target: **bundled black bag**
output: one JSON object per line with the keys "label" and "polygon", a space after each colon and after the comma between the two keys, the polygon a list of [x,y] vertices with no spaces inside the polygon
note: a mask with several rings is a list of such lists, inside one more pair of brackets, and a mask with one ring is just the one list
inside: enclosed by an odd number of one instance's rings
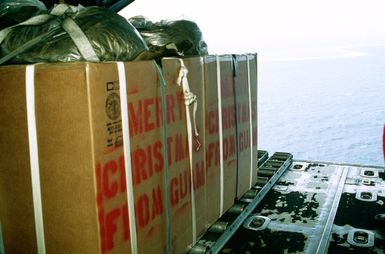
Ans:
{"label": "bundled black bag", "polygon": [[46,13],[47,10],[44,4],[38,0],[2,0],[0,3],[0,30],[1,30],[7,27],[15,25],[24,21],[28,19],[33,16],[40,15],[38,14]]}
{"label": "bundled black bag", "polygon": [[106,8],[96,7],[85,8],[81,6],[76,7],[62,4],[56,6],[48,13],[35,16],[20,24],[10,28],[3,29],[0,33],[1,53],[0,58],[0,63],[10,60],[11,63],[59,62],[80,61],[128,61],[140,58],[141,54],[147,52],[148,48],[138,32],[129,22],[119,15]]}
{"label": "bundled black bag", "polygon": [[173,56],[185,57],[192,56],[202,56],[208,54],[206,42],[203,39],[202,34],[197,24],[191,21],[185,20],[168,21],[166,20],[154,23],[142,16],[139,16],[128,19],[138,31],[146,42],[150,51],[154,57]]}

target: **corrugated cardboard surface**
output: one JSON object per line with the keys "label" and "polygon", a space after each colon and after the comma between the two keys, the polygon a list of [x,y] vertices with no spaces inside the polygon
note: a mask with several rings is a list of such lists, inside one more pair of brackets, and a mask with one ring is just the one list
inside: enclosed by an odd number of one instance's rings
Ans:
{"label": "corrugated cardboard surface", "polygon": [[[137,229],[138,249],[140,253],[150,253],[156,251],[165,252],[167,235],[166,224],[166,219],[165,166],[162,114],[162,104],[159,79],[154,61],[125,63],[130,134],[131,144],[132,175],[133,181],[136,224]],[[93,115],[104,115],[100,120],[103,124],[99,124],[94,136],[98,191],[99,221],[101,225],[102,249],[109,253],[116,253],[129,252],[130,246],[130,238],[124,166],[124,156],[122,146],[122,137],[120,117],[119,82],[117,74],[110,77],[105,83],[95,87],[92,108],[100,108],[100,112],[95,111]],[[97,82],[99,78],[96,74],[93,82]],[[99,72],[98,68],[92,71]],[[96,104],[102,104],[103,108]],[[172,121],[170,117],[168,124]],[[100,99],[97,95],[101,95]]]}
{"label": "corrugated cardboard surface", "polygon": [[101,249],[101,253],[116,253],[123,250],[129,252],[130,248],[129,239],[128,212],[125,177],[124,156],[122,145],[123,140],[122,135],[118,73],[116,64],[115,63],[101,65],[97,64],[90,64],[87,69],[89,86],[90,123],[93,130],[91,134],[95,177],[93,189],[95,190],[94,207],[98,214],[98,230],[100,241],[99,245]]}
{"label": "corrugated cardboard surface", "polygon": [[[210,188],[206,183],[206,166],[205,153],[206,155],[205,136],[206,132],[205,125],[205,105],[204,74],[203,58],[199,57],[191,58],[184,59],[184,63],[189,72],[188,76],[188,80],[190,87],[192,93],[197,96],[197,101],[196,124],[198,135],[193,137],[193,154],[192,161],[194,175],[195,195],[196,199],[195,204],[197,214],[196,218],[197,236],[202,235],[206,229],[206,211],[208,208],[206,202],[206,194]],[[190,114],[193,114],[191,106],[190,108]]]}
{"label": "corrugated cardboard surface", "polygon": [[25,110],[25,66],[8,66],[0,68],[0,91],[1,97],[0,102],[1,108],[0,131],[1,135],[0,144],[1,148],[0,157],[0,210],[3,235],[6,250],[10,253],[22,253],[26,251],[25,247],[28,246],[32,253],[36,246],[36,240],[34,224],[32,196],[31,181],[31,174],[29,168],[29,160],[28,141],[27,126]]}
{"label": "corrugated cardboard surface", "polygon": [[[214,223],[220,215],[220,176],[219,153],[219,142],[218,138],[219,132],[218,120],[217,81],[217,69],[215,56],[208,56],[204,58],[205,68],[205,120],[206,126],[205,139],[206,161],[206,182],[208,189],[206,196],[207,215],[206,216],[208,225]],[[213,73],[216,75],[208,75],[208,73]]]}
{"label": "corrugated cardboard surface", "polygon": [[57,253],[72,252],[95,253],[99,252],[98,239],[98,226],[95,222],[97,218],[95,206],[94,175],[90,119],[90,108],[88,104],[88,87],[86,70],[89,65],[85,63],[53,65],[37,65],[35,72],[35,94],[36,122],[38,141],[41,189],[46,248],[47,252]]}
{"label": "corrugated cardboard surface", "polygon": [[[208,224],[214,223],[217,218],[221,216],[221,209],[220,205],[221,199],[221,191],[223,191],[223,212],[230,208],[234,201],[236,190],[236,155],[235,106],[233,94],[233,84],[232,77],[233,73],[231,57],[220,57],[220,78],[222,107],[219,111],[218,104],[218,91],[217,68],[216,56],[209,56],[205,58],[205,81],[206,135],[206,156],[207,184],[210,189],[207,193],[207,216]],[[223,145],[223,183],[221,186],[220,176],[221,172],[220,165],[220,139],[222,138]],[[221,111],[223,126],[222,124],[223,136],[220,137],[219,114]]]}
{"label": "corrugated cardboard surface", "polygon": [[[163,155],[167,158],[168,163],[164,170],[168,170],[169,180],[168,178],[169,188],[169,199],[171,231],[171,250],[175,253],[181,253],[185,251],[188,244],[192,243],[191,212],[191,184],[187,132],[185,107],[182,87],[177,85],[176,81],[179,74],[179,67],[168,66],[170,68],[164,67],[163,69],[166,85],[164,89],[166,109],[162,112],[166,112],[167,130],[166,129],[167,149],[167,154]],[[166,229],[166,224],[162,229]]]}
{"label": "corrugated cardboard surface", "polygon": [[224,176],[224,211],[228,210],[233,204],[236,196],[238,180],[237,177],[237,152],[236,113],[234,83],[234,76],[233,59],[231,55],[225,55],[220,57],[221,85],[222,107],[221,111],[222,115],[222,124],[223,136],[222,140],[223,144],[223,154]]}
{"label": "corrugated cardboard surface", "polygon": [[[249,87],[247,57],[239,55],[235,57],[237,71],[236,76],[234,79],[234,87],[236,96],[237,118],[237,124],[238,154],[238,163],[239,177],[238,181],[239,187],[237,195],[238,198],[242,196],[246,191],[250,189],[250,178],[252,178],[252,185],[257,173],[257,168],[255,162],[256,153],[256,148],[251,149],[252,143],[251,139],[252,135],[252,129],[250,129],[250,121],[252,121],[252,116],[250,111],[249,96]],[[254,84],[253,86],[250,81],[251,88],[254,89]],[[256,127],[255,123],[251,122],[253,126]]]}
{"label": "corrugated cardboard surface", "polygon": [[[207,186],[211,189],[207,191],[207,205],[208,209],[207,214],[208,223],[211,224],[220,216],[220,193],[222,188],[224,193],[223,203],[224,203],[223,211],[226,211],[233,203],[235,197],[240,197],[249,189],[250,183],[250,172],[251,160],[253,160],[252,184],[256,183],[257,175],[257,79],[256,72],[257,68],[255,55],[242,56],[240,55],[234,56],[236,63],[231,55],[219,56],[220,66],[220,77],[222,109],[222,136],[224,182],[222,187],[220,181],[219,137],[219,126],[217,73],[216,56],[211,56],[205,57],[205,85],[206,133],[205,137],[207,180]],[[251,113],[249,102],[248,73],[250,76],[250,89],[252,101],[252,108]],[[250,135],[253,134],[253,150],[251,153],[251,146]],[[252,119],[252,130],[250,130],[250,116]],[[249,60],[249,66],[245,63]]]}
{"label": "corrugated cardboard surface", "polygon": [[[37,133],[39,153],[42,203],[46,249],[48,253],[130,253],[130,237],[128,215],[119,91],[119,77],[116,63],[66,63],[62,64],[41,64],[35,66],[35,90]],[[193,138],[193,175],[195,202],[191,201],[191,184],[186,123],[186,114],[182,87],[176,84],[180,63],[177,59],[163,60],[163,69],[166,85],[163,90],[165,109],[162,105],[161,81],[154,61],[146,61],[125,63],[127,90],[135,213],[139,253],[165,253],[167,249],[167,238],[170,233],[172,253],[183,253],[192,242],[194,237],[199,237],[203,232],[207,223],[211,225],[219,216],[220,187],[217,77],[215,57],[206,57],[204,63],[200,57],[183,60],[189,71],[188,78],[191,91],[197,96],[198,108],[196,120],[199,136]],[[1,97],[0,132],[0,216],[6,253],[36,253],[36,241],[27,128],[25,80],[25,66],[0,66],[0,93]],[[225,122],[223,131],[224,147],[224,212],[232,205],[236,194],[236,152],[229,147],[236,140],[235,121],[234,81],[231,56],[221,57],[222,116]],[[192,231],[192,205],[195,205],[196,236]],[[256,88],[252,94],[255,99],[252,115],[256,123]],[[170,232],[167,230],[166,215],[169,208]],[[163,124],[163,112],[167,126],[165,131]],[[256,72],[250,76],[256,82]],[[166,180],[170,191],[166,194]],[[256,148],[256,128],[255,124],[255,144]],[[167,170],[169,179],[165,179]],[[256,68],[256,61],[251,69]]]}
{"label": "corrugated cardboard surface", "polygon": [[[195,135],[194,130],[194,106],[192,103],[189,107],[190,115],[190,123],[192,127],[193,134],[192,143],[192,163],[195,200],[193,204],[195,207],[195,211],[196,237],[198,237],[204,233],[206,222],[206,188],[205,171],[205,166],[204,127],[204,102],[203,91],[204,87],[203,82],[203,58],[198,57],[194,58],[183,59],[183,63],[186,67],[188,71],[187,75],[190,91],[197,96],[197,109],[195,121],[198,132],[198,136]],[[168,59],[163,59],[162,64],[167,84],[172,85],[176,85],[176,81],[181,64],[180,60],[176,58],[166,58]],[[185,109],[183,109],[185,115]]]}
{"label": "corrugated cardboard surface", "polygon": [[[36,113],[40,168],[42,201],[46,246],[47,252],[61,253],[114,253],[129,252],[130,247],[128,223],[128,213],[123,158],[118,75],[116,63],[106,64],[77,63],[67,64],[37,65],[35,73]],[[162,103],[159,78],[153,61],[126,63],[126,68],[131,144],[134,196],[139,253],[165,252],[167,243],[165,177],[164,170],[169,171],[172,252],[181,253],[192,242],[190,181],[185,112],[182,88],[171,82],[165,89],[168,151],[164,154]],[[0,68],[2,83],[8,83],[9,87],[2,86],[3,105],[8,109],[2,115],[1,131],[11,135],[3,135],[2,143],[1,198],[1,218],[4,229],[4,239],[7,252],[32,252],[36,251],[26,120],[25,95],[25,66]],[[19,234],[22,240],[15,242]],[[170,74],[177,76],[179,72]]]}
{"label": "corrugated cardboard surface", "polygon": [[[191,190],[185,110],[182,87],[176,85],[176,79],[179,74],[179,66],[164,67],[164,76],[166,83],[164,90],[165,107],[162,111],[161,81],[154,62],[146,61],[125,64],[127,84],[129,121],[130,129],[132,169],[136,223],[138,235],[138,246],[139,253],[151,253],[158,252],[165,253],[167,248],[167,237],[169,232],[171,239],[171,249],[173,253],[181,253],[185,251],[187,246],[192,243]],[[104,249],[109,253],[120,253],[129,242],[129,238],[127,214],[127,205],[124,182],[125,175],[122,169],[121,131],[118,119],[104,118],[105,124],[100,126],[94,137],[96,161],[96,170],[100,170],[100,181],[98,194],[99,216],[103,234],[102,240]],[[95,92],[94,103],[105,101],[105,106],[113,104],[111,100],[119,88],[112,76],[108,83],[105,98],[97,98],[96,94],[104,94],[100,92]],[[170,214],[170,232],[167,231],[166,217],[168,207]],[[165,133],[163,127],[163,112],[167,126]],[[95,80],[90,83],[97,83],[100,78],[95,74]],[[169,185],[168,197],[165,186],[167,180]],[[168,170],[168,180],[164,171]],[[93,104],[92,108],[101,108]],[[165,203],[169,198],[170,204]]]}
{"label": "corrugated cardboard surface", "polygon": [[[258,95],[257,91],[258,87],[258,75],[257,56],[256,54],[252,55],[250,54],[249,56],[248,54],[250,66],[250,76],[251,92],[252,110],[253,132],[252,130],[253,136],[253,155],[255,168],[257,168],[258,156],[257,158],[258,148],[258,124],[257,126],[258,119],[257,121],[258,109],[257,107],[258,103]],[[256,183],[258,175],[258,173],[254,174],[253,175],[253,183]]]}

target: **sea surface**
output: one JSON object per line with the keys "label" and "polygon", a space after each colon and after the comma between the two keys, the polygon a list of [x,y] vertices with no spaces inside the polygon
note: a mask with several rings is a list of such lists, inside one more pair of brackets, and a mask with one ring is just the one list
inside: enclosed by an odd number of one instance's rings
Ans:
{"label": "sea surface", "polygon": [[258,149],[267,150],[271,154],[276,151],[291,152],[296,160],[312,160],[330,162],[384,166],[384,159],[382,149],[382,135],[385,122],[385,46],[374,45],[340,48],[339,53],[309,56],[303,56],[296,58],[261,60],[258,65]]}

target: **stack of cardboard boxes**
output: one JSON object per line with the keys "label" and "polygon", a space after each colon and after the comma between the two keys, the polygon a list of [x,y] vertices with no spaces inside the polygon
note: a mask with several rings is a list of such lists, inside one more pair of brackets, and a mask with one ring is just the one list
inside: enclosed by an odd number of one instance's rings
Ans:
{"label": "stack of cardboard boxes", "polygon": [[[168,58],[162,59],[162,72],[154,61],[124,62],[123,74],[116,63],[88,63],[90,62],[4,66],[0,67],[0,134],[0,222],[3,242],[6,253],[78,253],[129,253],[133,250],[139,253],[183,253],[234,203],[234,199],[243,195],[257,179],[257,78],[256,55],[191,57],[186,59]],[[128,111],[128,145],[123,146],[122,107]],[[126,172],[130,172],[132,177],[132,204],[128,198]],[[122,84],[126,89],[127,105],[121,105],[120,92]],[[188,69],[187,81],[180,78],[182,64]],[[130,211],[134,211],[135,223],[134,228],[129,220]],[[186,98],[189,94],[194,101],[186,107]],[[31,145],[33,136],[36,138],[36,150]],[[125,154],[130,154],[130,164],[125,161]],[[135,239],[130,229],[135,229]]]}

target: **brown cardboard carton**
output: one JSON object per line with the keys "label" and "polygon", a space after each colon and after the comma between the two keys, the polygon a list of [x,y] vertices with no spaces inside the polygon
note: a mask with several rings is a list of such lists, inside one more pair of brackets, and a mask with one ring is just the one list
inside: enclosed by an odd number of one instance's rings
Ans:
{"label": "brown cardboard carton", "polygon": [[[207,56],[205,59],[205,79],[206,137],[205,141],[206,151],[206,166],[207,174],[206,179],[208,188],[211,190],[207,192],[207,219],[209,224],[213,223],[228,209],[233,205],[236,194],[237,175],[236,168],[236,133],[235,128],[236,124],[233,79],[232,56],[222,56],[217,58],[216,56]],[[223,163],[221,166],[221,159]]]}
{"label": "brown cardboard carton", "polygon": [[[92,156],[92,145],[90,124],[91,120],[89,112],[88,88],[86,84],[86,64],[74,64],[49,66],[37,64],[35,74],[35,97],[37,137],[39,149],[41,190],[46,248],[47,252],[64,253],[74,252],[93,253],[99,253],[99,234],[94,186],[94,162]],[[1,120],[0,130],[1,136],[0,198],[1,202],[0,211],[6,253],[36,253],[36,239],[32,195],[31,174],[29,152],[26,107],[26,66],[5,66],[0,68]]]}
{"label": "brown cardboard carton", "polygon": [[[115,63],[96,64],[92,63],[36,64],[34,73],[37,140],[45,246],[47,253],[130,253],[130,236],[121,125],[118,70]],[[183,93],[181,87],[170,85],[161,90],[158,73],[154,61],[125,63],[129,120],[132,179],[134,190],[135,218],[139,253],[164,253],[168,247],[175,253],[181,253],[192,240],[191,223],[191,198],[189,190],[189,164],[187,148],[186,123],[184,116]],[[6,253],[37,253],[28,142],[25,83],[26,66],[4,66],[0,68],[1,97],[0,132],[2,137],[0,145],[0,217]],[[170,220],[171,246],[167,245],[168,231],[166,222]],[[163,127],[163,118],[167,124],[167,131]],[[169,181],[169,188],[167,193],[165,181]],[[162,103],[166,109],[163,114]]]}
{"label": "brown cardboard carton", "polygon": [[[193,96],[196,96],[196,110],[194,113],[194,104],[189,105],[189,120],[186,119],[186,123],[191,125],[192,144],[192,160],[191,162],[193,170],[194,193],[195,199],[193,203],[195,212],[195,217],[193,222],[190,222],[196,227],[195,232],[195,237],[197,238],[205,232],[206,228],[206,189],[209,186],[206,186],[205,163],[205,150],[204,141],[205,135],[204,120],[204,78],[203,59],[200,57],[193,57],[182,60],[178,58],[166,58],[162,59],[162,65],[167,85],[168,84],[175,84],[178,77],[177,75],[182,65],[186,67],[188,72],[187,75],[188,87]],[[178,84],[182,86],[184,84]]]}
{"label": "brown cardboard carton", "polygon": [[[192,243],[194,238],[191,224],[192,218],[191,183],[184,100],[182,88],[176,84],[174,77],[179,76],[179,69],[164,68],[166,86],[161,89],[159,82],[160,77],[154,62],[144,62],[126,63],[125,73],[127,77],[127,93],[131,144],[132,171],[135,201],[135,209],[138,235],[139,253],[146,253],[159,252],[165,253],[168,247],[174,253],[183,253],[188,245]],[[126,240],[127,226],[122,229],[122,233]],[[126,216],[122,216],[123,225],[127,225]],[[127,213],[125,205],[123,205],[122,215]],[[167,246],[168,234],[170,234],[170,246]],[[167,125],[165,130],[162,122],[163,118]],[[166,193],[166,180],[170,186]],[[120,253],[121,249],[117,248],[115,253]],[[120,199],[125,203],[125,195]],[[116,234],[119,240],[119,229]],[[164,102],[162,102],[162,94],[164,94]],[[170,222],[170,232],[167,231]],[[110,250],[107,244],[105,250]],[[118,161],[121,163],[122,154]],[[198,188],[203,186],[201,182]],[[168,175],[164,174],[167,169]],[[120,176],[120,180],[125,178]],[[112,162],[108,161],[107,165]]]}
{"label": "brown cardboard carton", "polygon": [[235,98],[237,113],[237,122],[238,166],[238,188],[237,197],[239,198],[248,190],[252,187],[256,180],[257,174],[257,152],[256,143],[252,142],[255,134],[252,129],[256,129],[256,118],[254,114],[252,117],[252,111],[255,115],[256,111],[253,108],[253,102],[256,106],[256,101],[253,96],[256,96],[256,87],[254,82],[256,82],[253,70],[249,69],[251,60],[247,59],[254,56],[239,55],[234,56],[236,72],[234,79]]}
{"label": "brown cardboard carton", "polygon": [[252,136],[253,143],[252,141],[253,147],[253,153],[252,157],[254,160],[253,166],[255,164],[254,168],[257,172],[253,175],[253,184],[255,184],[257,180],[258,174],[258,166],[257,168],[258,160],[258,155],[257,157],[258,151],[258,119],[257,121],[258,111],[257,105],[258,99],[258,91],[257,93],[258,85],[258,74],[257,67],[258,69],[257,62],[257,54],[248,54],[247,59],[249,63],[250,85],[251,95],[251,99],[252,113],[251,111],[252,119],[252,130],[253,138]]}
{"label": "brown cardboard carton", "polygon": [[[181,253],[203,232],[205,222],[211,224],[220,216],[220,194],[223,190],[223,212],[231,206],[236,195],[236,153],[233,148],[237,136],[234,128],[236,120],[235,112],[233,64],[230,56],[220,57],[220,90],[222,102],[222,135],[228,147],[223,166],[223,182],[221,187],[219,161],[219,129],[217,65],[215,56],[207,56],[202,66],[201,58],[184,59],[184,63],[189,71],[188,79],[192,93],[197,95],[198,107],[196,122],[200,135],[193,139],[194,150],[192,159],[195,202],[191,200],[191,174],[189,164],[186,116],[182,87],[178,86],[174,80],[179,74],[179,60],[163,60],[164,70],[167,85],[163,87],[156,65],[151,61],[125,63],[129,121],[130,153],[134,197],[138,253],[165,253],[169,247],[173,253]],[[50,253],[130,253],[130,236],[125,171],[119,92],[119,75],[116,63],[36,64],[34,73],[37,141],[44,230],[45,250]],[[26,95],[26,66],[0,66],[0,106],[0,141],[0,217],[6,253],[37,253],[33,193],[28,134]],[[256,115],[256,57],[250,54],[248,67],[251,82],[253,133],[254,157],[256,161]],[[196,235],[192,227],[193,207],[195,207]],[[206,169],[206,175],[202,174],[202,169]],[[253,183],[257,174],[253,174]]]}
{"label": "brown cardboard carton", "polygon": [[[134,195],[136,226],[138,246],[139,252],[151,252],[155,250],[166,251],[167,234],[166,227],[166,210],[165,169],[170,164],[165,164],[162,112],[162,101],[158,76],[155,63],[148,61],[144,62],[125,63],[129,124],[130,148],[132,168],[132,182]],[[95,121],[93,125],[94,130],[93,134],[96,171],[96,181],[98,212],[100,229],[101,249],[103,253],[118,253],[130,251],[130,236],[125,176],[124,155],[122,144],[119,91],[119,77],[115,63],[109,69],[104,66],[94,65],[89,66],[90,78],[90,91],[92,116]],[[175,118],[167,118],[168,123],[175,122]],[[170,95],[170,101],[176,99]],[[103,73],[102,68],[110,74]]]}

